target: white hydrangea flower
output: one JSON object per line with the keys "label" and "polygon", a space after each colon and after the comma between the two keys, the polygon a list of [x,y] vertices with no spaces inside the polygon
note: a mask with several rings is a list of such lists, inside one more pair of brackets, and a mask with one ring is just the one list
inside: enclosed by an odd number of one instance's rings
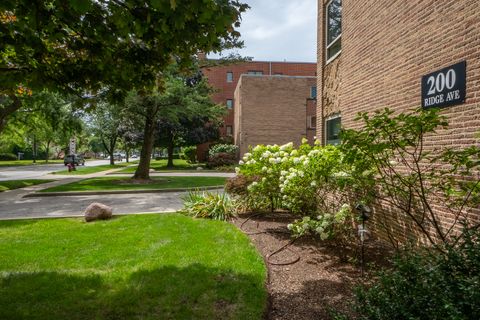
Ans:
{"label": "white hydrangea flower", "polygon": [[296,158],[293,159],[293,163],[296,164],[298,164],[301,160],[301,159],[296,157]]}
{"label": "white hydrangea flower", "polygon": [[240,172],[240,168],[239,167],[235,167],[235,172],[238,174]]}
{"label": "white hydrangea flower", "polygon": [[262,180],[262,182],[266,182],[267,178],[265,177],[263,177]]}
{"label": "white hydrangea flower", "polygon": [[320,236],[321,240],[325,240],[328,239],[328,234],[326,233],[321,233]]}
{"label": "white hydrangea flower", "polygon": [[239,165],[243,165],[244,163],[243,159],[242,161],[241,159],[239,162]]}
{"label": "white hydrangea flower", "polygon": [[283,170],[279,173],[283,176],[284,176],[288,174],[288,172],[284,170]]}
{"label": "white hydrangea flower", "polygon": [[304,177],[304,172],[303,171],[299,171],[298,174],[300,177]]}
{"label": "white hydrangea flower", "polygon": [[283,188],[281,188],[280,191],[282,193],[284,193],[285,189]]}
{"label": "white hydrangea flower", "polygon": [[298,155],[298,151],[297,150],[293,150],[290,154],[290,156],[297,156]]}
{"label": "white hydrangea flower", "polygon": [[304,166],[307,166],[309,163],[308,159],[307,161],[306,159],[303,163]]}
{"label": "white hydrangea flower", "polygon": [[293,224],[288,224],[287,227],[288,230],[292,230],[293,228]]}
{"label": "white hydrangea flower", "polygon": [[283,198],[285,200],[289,197],[287,195],[283,195],[282,199]]}
{"label": "white hydrangea flower", "polygon": [[272,173],[273,171],[272,167],[271,169],[270,167],[267,171],[267,173]]}
{"label": "white hydrangea flower", "polygon": [[263,172],[265,172],[269,169],[265,166],[263,166],[262,169]]}
{"label": "white hydrangea flower", "polygon": [[253,155],[250,153],[245,153],[243,159],[244,157],[245,162],[246,161]]}
{"label": "white hydrangea flower", "polygon": [[274,164],[275,162],[275,158],[269,158],[269,161],[268,159],[269,163]]}
{"label": "white hydrangea flower", "polygon": [[259,145],[258,145],[252,150],[255,151],[259,151],[262,147]]}
{"label": "white hydrangea flower", "polygon": [[286,157],[282,158],[282,162],[281,160],[282,163],[288,162],[288,158]]}
{"label": "white hydrangea flower", "polygon": [[300,157],[300,161],[303,161],[307,159],[308,158],[304,155],[303,155]]}
{"label": "white hydrangea flower", "polygon": [[316,181],[313,181],[309,184],[313,187],[315,187],[317,185]]}

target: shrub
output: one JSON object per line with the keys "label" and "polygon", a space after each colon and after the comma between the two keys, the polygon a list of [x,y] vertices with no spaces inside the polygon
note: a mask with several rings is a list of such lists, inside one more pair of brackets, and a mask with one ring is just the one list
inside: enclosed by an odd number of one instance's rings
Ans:
{"label": "shrub", "polygon": [[225,221],[235,216],[235,208],[229,196],[225,193],[215,193],[206,191],[202,192],[198,191],[190,191],[186,196],[181,199],[184,201],[184,207],[181,212],[186,215],[198,218],[206,218]]}
{"label": "shrub", "polygon": [[398,255],[393,261],[393,267],[389,270],[381,272],[378,279],[371,285],[357,288],[355,308],[362,319],[480,319],[480,232],[465,229],[461,238],[461,245],[455,246],[444,246],[442,255],[439,251],[414,251],[410,250]]}
{"label": "shrub", "polygon": [[188,163],[195,163],[197,162],[196,153],[197,155],[197,150],[196,146],[189,146],[182,148],[183,154],[182,153],[182,157],[185,161],[186,159]]}
{"label": "shrub", "polygon": [[220,152],[222,153],[217,153],[212,156],[210,156],[207,163],[207,167],[212,168],[220,167],[225,166],[231,166],[235,164],[236,164],[236,156],[230,153],[226,153]]}
{"label": "shrub", "polygon": [[224,153],[232,155],[235,160],[237,155],[238,149],[239,151],[238,146],[231,144],[217,144],[212,146],[211,146],[209,150],[209,157],[214,157],[215,155],[220,153]]}
{"label": "shrub", "polygon": [[0,161],[12,161],[17,160],[17,158],[14,154],[10,153],[0,153]]}

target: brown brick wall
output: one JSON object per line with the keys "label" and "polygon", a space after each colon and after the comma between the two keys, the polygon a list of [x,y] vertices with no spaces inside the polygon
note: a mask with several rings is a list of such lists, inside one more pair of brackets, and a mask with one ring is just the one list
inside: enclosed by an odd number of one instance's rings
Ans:
{"label": "brown brick wall", "polygon": [[[226,66],[220,66],[205,68],[202,69],[203,74],[205,75],[209,83],[216,91],[212,98],[216,103],[225,104],[227,99],[234,99],[234,92],[241,75],[245,74],[249,71],[262,71],[264,75],[272,75],[279,74],[293,76],[316,76],[317,68],[316,63],[298,62],[275,62],[253,61],[251,62],[239,63]],[[226,126],[230,125],[234,126],[234,108],[229,111],[225,118],[225,126],[221,131],[222,136],[226,134]],[[226,80],[226,76],[227,72],[233,72],[233,82],[229,83]]]}
{"label": "brown brick wall", "polygon": [[308,103],[310,95],[310,88],[316,84],[316,77],[249,76],[244,74],[238,83],[235,93],[236,105],[234,133],[235,144],[239,146],[241,156],[248,151],[248,147],[260,144],[284,144],[292,141],[297,145],[301,143],[301,139],[307,136],[307,104],[309,104],[309,111],[312,116],[315,109],[313,102]]}
{"label": "brown brick wall", "polygon": [[342,126],[349,128],[360,126],[352,120],[358,112],[370,112],[380,108],[388,107],[398,112],[403,112],[421,106],[421,76],[464,60],[467,62],[467,96],[464,104],[442,109],[442,114],[447,116],[450,124],[449,129],[440,131],[438,135],[427,137],[428,145],[466,147],[479,142],[474,137],[475,132],[480,132],[480,2],[476,0],[439,1],[435,0],[410,1],[400,0],[383,1],[369,0],[342,0],[342,52],[335,60],[325,65],[325,35],[324,4],[328,1],[318,0],[318,42],[317,46],[318,60],[318,84],[317,135],[323,134],[323,118],[333,113],[341,111]]}

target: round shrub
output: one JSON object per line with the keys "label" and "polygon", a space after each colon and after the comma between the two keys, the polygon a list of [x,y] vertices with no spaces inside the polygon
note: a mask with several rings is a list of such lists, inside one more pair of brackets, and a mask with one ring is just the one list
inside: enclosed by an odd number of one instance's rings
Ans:
{"label": "round shrub", "polygon": [[225,153],[229,154],[233,156],[233,158],[236,158],[238,150],[239,150],[238,146],[231,144],[218,144],[210,147],[209,152],[209,157],[213,157],[217,154],[221,153]]}
{"label": "round shrub", "polygon": [[9,153],[0,153],[0,161],[12,161],[17,160],[17,156],[13,155],[15,154]]}
{"label": "round shrub", "polygon": [[197,147],[195,146],[190,146],[182,148],[183,153],[182,156],[183,159],[190,163],[196,163],[197,161],[196,154],[197,156]]}

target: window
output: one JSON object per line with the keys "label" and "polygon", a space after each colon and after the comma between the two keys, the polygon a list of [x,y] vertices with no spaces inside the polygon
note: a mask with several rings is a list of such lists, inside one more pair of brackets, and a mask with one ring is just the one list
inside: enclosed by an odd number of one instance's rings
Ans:
{"label": "window", "polygon": [[227,99],[226,101],[226,105],[228,109],[232,109],[233,107],[233,100],[231,99]]}
{"label": "window", "polygon": [[227,72],[227,82],[233,82],[233,72]]}
{"label": "window", "polygon": [[310,98],[315,99],[317,98],[317,88],[316,86],[312,86],[310,90]]}
{"label": "window", "polygon": [[325,123],[326,131],[326,144],[336,145],[340,144],[341,140],[340,137],[341,123],[341,119],[340,115],[337,115],[326,119]]}
{"label": "window", "polygon": [[231,125],[227,125],[226,128],[226,135],[231,136],[233,135],[233,127]]}
{"label": "window", "polygon": [[308,116],[307,121],[307,125],[309,129],[315,129],[316,127],[316,116]]}
{"label": "window", "polygon": [[259,76],[263,75],[263,71],[259,71],[251,70],[247,72],[247,74],[252,75],[261,75]]}
{"label": "window", "polygon": [[332,0],[327,4],[326,9],[326,57],[328,62],[334,59],[341,51],[341,32],[342,4],[341,0]]}

